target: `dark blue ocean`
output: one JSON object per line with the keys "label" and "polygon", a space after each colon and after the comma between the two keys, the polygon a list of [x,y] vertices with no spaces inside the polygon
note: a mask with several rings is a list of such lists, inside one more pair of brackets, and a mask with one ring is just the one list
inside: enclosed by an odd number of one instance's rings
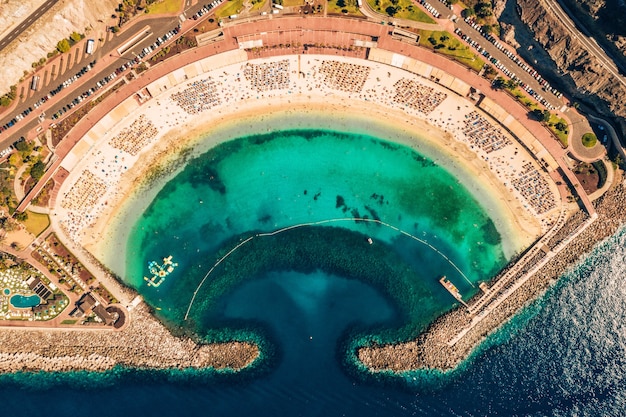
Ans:
{"label": "dark blue ocean", "polygon": [[[334,364],[334,352],[315,353],[316,357],[326,361],[324,366],[301,365],[301,375],[278,371],[257,379],[239,381],[226,378],[195,379],[170,373],[117,371],[101,375],[72,374],[60,375],[19,375],[2,377],[1,394],[3,416],[35,416],[44,411],[50,415],[69,415],[89,410],[100,415],[129,415],[144,416],[167,415],[228,416],[403,416],[622,416],[626,407],[625,371],[626,335],[624,324],[626,309],[626,233],[622,231],[598,247],[593,254],[560,280],[542,299],[534,303],[508,325],[490,338],[473,357],[452,375],[433,377],[431,385],[420,383],[416,389],[409,384],[361,383],[346,377]],[[273,381],[291,378],[290,384],[276,390]],[[286,306],[276,317],[289,323],[288,310]],[[304,347],[306,353],[316,352],[314,347]],[[307,341],[292,342],[298,349]],[[357,301],[351,300],[345,308],[352,308]],[[287,353],[285,360],[288,365],[291,359]],[[344,295],[339,287],[335,294]]]}
{"label": "dark blue ocean", "polygon": [[[241,374],[206,371],[151,371],[119,368],[105,373],[21,374],[0,376],[0,397],[4,416],[95,414],[101,415],[300,416],[623,416],[625,404],[624,378],[626,295],[626,230],[604,242],[550,288],[548,292],[487,339],[466,362],[453,372],[419,371],[398,375],[369,375],[350,359],[350,346],[369,334],[386,334],[384,329],[397,329],[390,334],[402,337],[402,329],[423,327],[433,316],[454,306],[454,300],[435,282],[442,270],[467,295],[483,273],[500,268],[504,261],[500,246],[478,203],[426,160],[398,147],[346,136],[344,152],[363,162],[358,166],[332,166],[333,186],[326,185],[328,174],[309,160],[305,166],[316,168],[298,178],[299,184],[282,187],[278,178],[268,180],[275,186],[249,194],[237,209],[248,215],[242,219],[221,212],[216,216],[209,213],[221,204],[233,206],[229,196],[244,180],[228,181],[230,177],[243,178],[258,169],[271,178],[272,174],[252,159],[235,169],[230,160],[211,153],[214,164],[196,166],[166,188],[142,218],[131,237],[136,247],[129,249],[129,263],[137,262],[140,275],[147,260],[172,254],[181,265],[161,288],[147,288],[139,275],[128,278],[154,307],[165,321],[180,326],[193,326],[182,318],[189,304],[189,294],[216,259],[244,237],[253,224],[257,232],[267,232],[290,224],[344,215],[345,206],[409,230],[445,253],[462,270],[468,270],[467,283],[447,261],[426,245],[377,225],[349,222],[346,227],[307,227],[283,234],[280,241],[257,239],[252,247],[244,247],[236,260],[217,271],[202,288],[200,301],[190,309],[194,330],[202,333],[211,327],[240,329],[265,339],[270,349],[261,365]],[[409,211],[405,198],[414,197],[412,176],[437,178],[441,195],[433,194],[421,210]],[[192,196],[197,205],[192,213],[182,213],[187,225],[193,221],[199,223],[185,229],[180,220],[167,218],[162,214],[180,201],[182,195]],[[387,287],[375,279],[355,277],[352,271],[363,265],[372,265],[400,282]],[[347,178],[345,172],[364,167],[379,174],[361,183]],[[306,157],[317,140],[309,138],[296,147]],[[461,243],[468,239],[485,248],[468,254]],[[455,212],[440,201],[463,202],[467,212]],[[346,268],[336,265],[342,252],[357,260]],[[254,153],[268,164],[267,154],[259,149],[239,155],[247,158]],[[372,154],[370,147],[376,147],[382,166],[364,156]],[[281,176],[297,175],[285,165],[276,170]],[[240,278],[232,270],[252,271],[249,278]],[[266,254],[277,252],[275,263],[268,266]],[[436,200],[437,211],[428,222],[426,216]],[[450,234],[441,228],[454,215]],[[393,152],[397,162],[387,166],[383,163]],[[388,182],[402,185],[401,191],[393,192]],[[395,171],[407,173],[407,178],[393,177]],[[178,238],[162,237],[168,229]],[[316,146],[329,139],[325,132]],[[200,185],[206,179],[220,184]]]}

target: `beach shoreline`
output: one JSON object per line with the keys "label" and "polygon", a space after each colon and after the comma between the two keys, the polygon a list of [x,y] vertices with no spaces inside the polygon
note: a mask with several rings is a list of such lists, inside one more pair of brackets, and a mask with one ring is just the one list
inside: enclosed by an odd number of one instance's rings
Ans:
{"label": "beach shoreline", "polygon": [[[420,79],[425,89],[444,97],[427,113],[395,101],[393,93],[394,81],[411,75],[404,70],[356,59],[333,57],[331,61],[353,65],[369,66],[370,75],[361,94],[334,90],[332,86],[314,85],[321,80],[313,75],[305,79],[292,79],[288,90],[264,92],[236,82],[245,66],[240,63],[203,74],[174,86],[148,87],[154,93],[152,99],[140,105],[133,104],[131,99],[113,113],[118,114],[117,119],[95,129],[90,141],[75,148],[83,150],[70,157],[67,167],[71,174],[62,186],[54,212],[56,227],[65,232],[65,238],[78,243],[126,282],[125,257],[130,229],[162,186],[182,168],[186,159],[198,155],[224,141],[254,133],[291,128],[321,128],[359,132],[408,146],[433,160],[457,177],[476,199],[489,208],[488,213],[502,235],[505,253],[509,257],[526,247],[539,236],[551,220],[548,214],[539,221],[495,170],[521,168],[506,161],[519,151],[515,144],[496,153],[495,169],[479,148],[471,150],[466,137],[462,140],[459,133],[470,115],[482,113],[471,102],[427,80]],[[203,80],[215,84],[221,77],[229,88],[210,111],[202,110],[195,115],[190,115],[195,109],[172,99],[174,95],[192,89],[193,83],[202,84]],[[88,172],[103,192],[91,207],[72,199],[72,192]],[[296,57],[281,60],[271,59],[270,65],[290,61],[293,65]],[[314,74],[320,69],[314,61],[308,70]],[[533,158],[520,146],[527,160],[536,165]],[[156,133],[144,137],[144,132],[152,130]],[[126,155],[122,150],[135,145]],[[133,131],[137,125],[144,126],[137,132]],[[128,136],[133,140],[124,142],[124,136]],[[449,111],[456,119],[447,118]]]}
{"label": "beach shoreline", "polygon": [[[442,371],[453,371],[460,365],[473,357],[474,353],[480,352],[481,345],[489,336],[494,334],[524,308],[530,305],[555,284],[558,279],[606,239],[623,229],[626,222],[626,186],[622,179],[596,202],[598,217],[580,234],[575,237],[558,256],[552,258],[536,272],[519,288],[491,311],[487,317],[469,331],[456,343],[451,345],[450,340],[471,323],[472,318],[461,306],[441,316],[416,338],[407,342],[359,348],[356,354],[361,362],[373,373],[390,371],[399,374],[414,370],[436,369]],[[566,232],[575,230],[589,218],[578,211],[562,228]]]}
{"label": "beach shoreline", "polygon": [[[389,141],[405,145],[430,158],[453,174],[483,207],[503,236],[503,249],[507,260],[529,245],[537,236],[537,227],[514,199],[505,197],[505,191],[496,179],[491,177],[488,167],[481,160],[458,144],[449,134],[421,120],[408,121],[398,112],[370,103],[362,107],[339,102],[330,104],[313,103],[307,98],[292,97],[292,103],[270,102],[272,113],[267,115],[267,106],[260,106],[253,101],[246,110],[230,115],[226,114],[215,120],[203,120],[181,127],[188,129],[180,135],[165,135],[152,151],[152,163],[138,169],[120,182],[123,197],[114,202],[108,201],[109,210],[101,215],[94,228],[93,236],[82,245],[120,276],[125,275],[125,266],[121,264],[120,253],[127,253],[126,243],[132,226],[164,185],[184,167],[184,163],[177,162],[178,155],[184,149],[191,150],[191,157],[195,157],[224,142],[255,133],[265,133],[280,122],[281,127],[275,130],[304,129],[330,129],[365,133]],[[147,188],[144,178],[156,167],[161,167],[164,173]],[[365,111],[376,118],[387,118],[373,121],[363,116]],[[520,231],[527,232],[522,237]]]}

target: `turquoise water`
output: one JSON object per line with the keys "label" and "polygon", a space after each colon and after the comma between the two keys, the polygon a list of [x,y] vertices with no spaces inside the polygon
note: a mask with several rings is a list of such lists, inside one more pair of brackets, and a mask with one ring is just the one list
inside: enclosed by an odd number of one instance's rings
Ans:
{"label": "turquoise water", "polygon": [[3,290],[4,295],[10,295],[11,292],[10,289],[7,288]]}
{"label": "turquoise water", "polygon": [[[431,160],[406,147],[368,136],[321,130],[292,130],[240,138],[218,146],[189,163],[186,169],[164,187],[136,224],[129,238],[126,270],[128,283],[136,287],[166,322],[191,329],[210,338],[227,338],[227,332],[216,332],[214,328],[229,328],[254,339],[268,337],[268,321],[228,320],[224,307],[236,289],[277,272],[301,273],[305,283],[317,272],[359,281],[372,287],[397,310],[387,329],[377,325],[364,340],[392,340],[409,338],[456,302],[438,282],[440,275],[447,275],[468,299],[476,290],[476,284],[493,276],[505,263],[500,236],[483,208],[455,178]],[[143,278],[148,274],[146,264],[170,255],[180,266],[157,288],[147,286]],[[210,270],[225,253],[229,256],[214,270]]]}
{"label": "turquoise water", "polygon": [[[626,365],[626,337],[622,325],[626,318],[626,232],[622,231],[603,244],[578,266],[561,278],[557,285],[485,342],[469,362],[456,374],[422,376],[434,383],[414,385],[410,376],[403,387],[386,383],[363,383],[337,373],[332,353],[320,353],[329,359],[318,367],[320,373],[328,372],[328,378],[313,386],[308,383],[309,373],[280,376],[277,372],[251,379],[233,379],[205,376],[200,372],[147,372],[119,369],[104,373],[24,373],[0,376],[0,397],[5,414],[15,416],[31,416],[39,413],[43,403],[49,413],[63,415],[86,409],[104,398],[129,415],[250,416],[460,416],[583,416],[604,417],[621,416],[626,406]],[[277,319],[287,322],[285,331],[290,332],[289,318],[295,310],[287,308],[276,309],[265,299],[277,290],[280,300],[290,286],[289,279],[280,273],[235,292],[227,310],[243,318],[258,314],[266,321],[274,310]],[[315,291],[296,286],[294,296],[317,297],[322,293],[320,277],[315,276]],[[303,337],[290,343],[299,348],[307,349],[307,332],[301,329],[295,316],[296,332]],[[363,300],[384,309],[385,302],[374,293]],[[252,294],[257,295],[255,284],[260,285],[259,304],[245,301]],[[305,363],[296,370],[312,372],[314,367]],[[360,311],[361,307],[352,300],[343,312],[353,308]],[[335,293],[340,297],[346,296],[339,286]],[[305,354],[317,353],[318,349],[308,349]],[[393,313],[393,309],[388,303],[385,311]],[[279,360],[274,369],[284,369]],[[330,322],[333,315],[321,317]],[[284,377],[283,384],[274,382]],[[343,287],[351,294],[353,288]]]}
{"label": "turquoise water", "polygon": [[29,308],[34,307],[40,304],[41,300],[39,296],[35,295],[27,296],[19,295],[15,295],[10,298],[10,302],[14,307],[19,308]]}
{"label": "turquoise water", "polygon": [[[324,226],[298,230],[293,235],[281,234],[279,241],[259,239],[228,268],[210,280],[228,284],[229,271],[245,269],[242,261],[247,259],[256,275],[222,292],[216,306],[199,304],[193,318],[204,327],[211,323],[251,328],[264,336],[271,348],[267,367],[254,374],[227,375],[203,371],[147,371],[118,368],[106,373],[22,373],[0,376],[0,397],[5,415],[28,416],[39,414],[43,403],[48,414],[65,415],[90,409],[104,398],[110,409],[136,416],[174,415],[205,416],[478,416],[621,416],[626,408],[626,334],[623,330],[626,312],[626,230],[612,237],[563,277],[556,286],[493,335],[454,373],[420,371],[391,378],[380,375],[364,380],[347,360],[346,347],[357,336],[405,324],[404,314],[415,314],[427,304],[448,308],[452,302],[445,292],[438,294],[418,272],[438,259],[410,238],[375,238],[372,246],[363,237],[388,232],[360,224],[358,231]],[[382,286],[371,276],[358,280],[353,272],[366,262],[368,268],[386,268],[387,274],[396,274],[403,290],[432,292],[432,302],[418,301],[412,311],[394,289]],[[175,284],[186,276],[180,266],[159,290],[140,287],[154,303],[167,301],[170,296],[181,296],[190,290]],[[287,262],[292,248],[300,261],[315,262],[306,272],[289,271],[278,262],[274,268],[255,267],[257,258],[267,259],[268,247],[274,247],[279,262]],[[378,251],[359,257],[340,273],[325,272],[342,253],[357,254],[365,249]],[[186,258],[163,238],[164,251],[176,252],[180,261],[213,264],[216,254],[208,252]],[[141,254],[137,262],[146,267],[145,258],[159,259],[163,254],[156,252]],[[210,299],[218,290],[208,285],[201,299]],[[317,254],[335,243],[335,249],[320,259]],[[229,246],[240,240],[237,236],[215,245]],[[410,278],[412,270],[416,271],[412,286]],[[178,194],[191,200],[198,196]]]}

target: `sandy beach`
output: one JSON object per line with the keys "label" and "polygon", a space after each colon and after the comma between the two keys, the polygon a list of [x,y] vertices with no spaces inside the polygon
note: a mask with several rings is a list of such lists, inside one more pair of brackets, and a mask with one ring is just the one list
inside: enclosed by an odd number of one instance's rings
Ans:
{"label": "sandy beach", "polygon": [[[161,187],[183,167],[181,152],[186,149],[185,158],[196,156],[224,141],[254,133],[293,128],[323,128],[365,133],[409,146],[434,160],[458,178],[488,212],[502,236],[506,256],[510,256],[527,246],[552,223],[559,208],[540,213],[511,185],[529,163],[540,173],[530,155],[502,130],[506,144],[500,148],[481,148],[464,131],[470,118],[480,113],[470,101],[408,72],[382,64],[357,59],[306,55],[306,62],[295,56],[241,62],[209,71],[174,86],[163,87],[164,80],[147,87],[153,98],[126,115],[122,110],[116,124],[107,130],[71,168],[72,173],[61,189],[60,202],[54,210],[57,220],[71,239],[81,244],[120,276],[124,276],[125,245],[130,229]],[[70,201],[77,190],[75,184],[84,182],[87,172],[100,191],[98,200],[75,208]],[[404,90],[414,88],[412,93],[431,105],[424,107],[400,96],[399,82]],[[342,71],[357,72],[361,77],[341,77]],[[557,187],[548,181],[549,191],[558,199]],[[481,115],[481,124],[489,117]]]}

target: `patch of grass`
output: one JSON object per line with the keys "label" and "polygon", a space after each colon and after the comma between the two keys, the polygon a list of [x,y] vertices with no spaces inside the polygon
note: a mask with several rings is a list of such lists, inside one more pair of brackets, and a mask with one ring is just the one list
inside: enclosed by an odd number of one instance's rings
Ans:
{"label": "patch of grass", "polygon": [[242,10],[243,6],[243,0],[229,0],[226,4],[219,8],[216,12],[216,17],[221,18],[227,18],[231,15],[238,14]]}
{"label": "patch of grass", "polygon": [[148,13],[155,14],[170,14],[178,12],[180,10],[184,0],[161,0],[147,7]]}
{"label": "patch of grass", "polygon": [[527,97],[523,92],[523,90],[518,87],[517,87],[511,91],[514,97],[532,111],[533,110],[538,109],[539,107],[536,102]]}
{"label": "patch of grass", "polygon": [[386,15],[392,16],[388,11],[392,7],[395,11],[393,17],[428,23],[435,23],[434,19],[432,18],[410,0],[399,0],[396,6],[389,0],[366,0],[373,10]]}
{"label": "patch of grass", "polygon": [[597,141],[597,138],[595,134],[591,132],[588,132],[582,135],[582,143],[585,147],[590,148],[596,145]]}
{"label": "patch of grass", "polygon": [[263,7],[266,4],[267,0],[257,0],[253,5],[251,9],[251,11],[257,11]]}
{"label": "patch of grass", "polygon": [[28,218],[24,221],[24,225],[29,233],[33,234],[34,236],[38,236],[49,226],[50,222],[48,215],[44,214],[27,211]]}
{"label": "patch of grass", "polygon": [[[335,14],[363,16],[358,7],[357,0],[340,0],[329,0],[327,4],[328,6],[328,13]],[[339,6],[343,3],[343,7]],[[347,13],[342,12],[345,10]]]}
{"label": "patch of grass", "polygon": [[478,72],[486,63],[471,50],[469,46],[463,43],[446,31],[432,31],[420,30],[420,45],[437,51],[437,52],[450,57]]}
{"label": "patch of grass", "polygon": [[284,7],[288,7],[303,6],[304,4],[304,0],[283,0],[282,4]]}
{"label": "patch of grass", "polygon": [[72,325],[76,323],[78,321],[76,320],[66,319],[61,322],[61,324],[68,325]]}
{"label": "patch of grass", "polygon": [[565,149],[568,145],[568,135],[565,133],[557,130],[552,127],[550,127],[551,131],[554,132]]}
{"label": "patch of grass", "polygon": [[[567,121],[559,117],[554,114],[551,114],[547,124],[550,130],[557,136],[559,140],[563,145],[564,147],[568,147],[568,134]],[[561,127],[561,129],[558,128]]]}

